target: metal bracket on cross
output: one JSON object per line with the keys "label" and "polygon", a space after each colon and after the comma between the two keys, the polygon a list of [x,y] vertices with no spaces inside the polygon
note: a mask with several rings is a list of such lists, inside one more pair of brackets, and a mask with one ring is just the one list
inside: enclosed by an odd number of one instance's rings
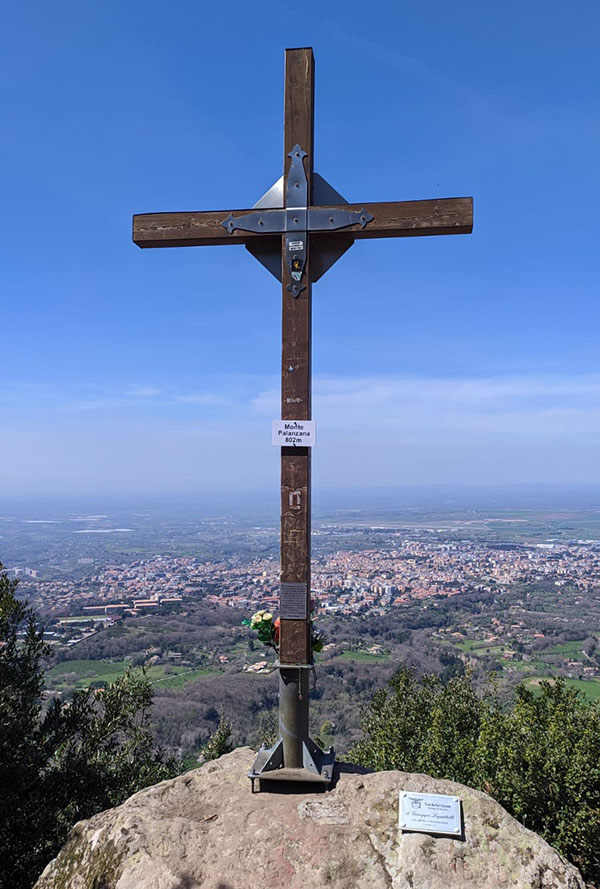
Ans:
{"label": "metal bracket on cross", "polygon": [[[308,206],[308,184],[303,161],[307,154],[298,143],[287,155],[291,160],[287,178],[285,209],[272,203],[273,197],[277,200],[279,182],[260,200],[263,210],[235,217],[231,214],[220,224],[232,235],[236,230],[268,234],[286,234],[285,259],[291,281],[287,288],[295,298],[306,288],[301,282],[304,275],[308,232],[332,231],[358,225],[363,229],[375,217],[363,208],[352,210]],[[250,250],[279,278],[273,262],[268,262],[268,257],[275,252],[258,248],[257,252]],[[345,243],[326,261],[322,272],[313,278],[319,277],[351,245]],[[325,181],[315,175],[324,185],[335,203],[346,203]]]}
{"label": "metal bracket on cross", "polygon": [[291,162],[287,178],[285,220],[285,260],[290,278],[290,282],[287,289],[295,299],[306,287],[301,283],[306,263],[308,231],[308,183],[303,161],[307,154],[298,143],[288,154]]}
{"label": "metal bracket on cross", "polygon": [[231,233],[237,230],[259,233],[276,234],[305,230],[300,226],[305,225],[308,231],[331,231],[359,224],[362,230],[375,217],[362,208],[355,210],[346,210],[310,207],[312,208],[294,208],[290,210],[269,210],[265,212],[255,212],[236,217],[231,214],[220,224]]}

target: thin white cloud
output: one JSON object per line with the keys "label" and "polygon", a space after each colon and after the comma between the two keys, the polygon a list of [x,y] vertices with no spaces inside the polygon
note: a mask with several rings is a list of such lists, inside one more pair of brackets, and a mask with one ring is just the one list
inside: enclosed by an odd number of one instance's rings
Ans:
{"label": "thin white cloud", "polygon": [[[544,482],[600,484],[600,375],[525,375],[485,378],[317,377],[314,381],[314,411],[319,430],[314,469],[321,484],[358,486],[427,483],[490,484]],[[242,381],[211,382],[211,391],[180,391],[146,401],[134,412],[111,406],[111,399],[98,399],[106,412],[102,422],[84,420],[86,414],[73,412],[68,423],[53,410],[32,423],[30,409],[26,424],[8,422],[0,439],[1,486],[13,491],[143,490],[151,483],[153,490],[176,491],[203,487],[245,490],[277,483],[278,463],[276,449],[270,446],[270,421],[279,415],[280,397],[278,379],[246,378]],[[238,448],[242,431],[244,448]]]}
{"label": "thin white cloud", "polygon": [[[571,440],[597,438],[600,434],[600,376],[528,376],[505,378],[465,379],[423,378],[317,378],[314,382],[313,415],[323,427],[332,430],[346,430],[350,423],[353,428],[352,434],[362,440],[381,433],[403,439],[429,435],[433,433],[460,434],[498,435],[502,437]],[[279,390],[274,386],[261,392],[250,402],[256,416],[276,416],[279,408]]]}
{"label": "thin white cloud", "polygon": [[233,404],[230,398],[218,393],[201,392],[199,393],[193,393],[174,395],[173,400],[177,403],[184,404],[207,405],[218,405]]}
{"label": "thin white cloud", "polygon": [[[315,377],[313,388],[313,413],[330,426],[336,425],[346,417],[398,423],[405,426],[411,421],[437,425],[451,425],[468,417],[486,426],[494,423],[494,418],[514,417],[525,424],[528,417],[542,417],[550,424],[569,420],[595,428],[595,417],[600,408],[600,375],[529,375],[505,377],[409,377],[387,376],[341,377]],[[7,408],[19,407],[33,418],[41,405],[71,411],[111,411],[134,406],[148,417],[159,419],[164,408],[172,412],[191,406],[197,407],[196,419],[202,420],[202,408],[221,407],[220,417],[224,424],[242,416],[248,419],[277,418],[280,402],[279,379],[246,376],[211,381],[210,388],[195,390],[174,386],[139,385],[111,392],[90,386],[66,392],[46,386],[14,385],[0,389],[0,404]]]}
{"label": "thin white cloud", "polygon": [[202,392],[180,393],[162,388],[146,386],[138,386],[120,393],[72,399],[66,398],[61,404],[61,409],[68,411],[106,411],[137,407],[154,412],[158,408],[170,405],[224,406],[232,403],[231,398],[220,392]]}
{"label": "thin white cloud", "polygon": [[114,397],[98,397],[96,398],[87,398],[63,403],[61,406],[62,410],[69,411],[100,411],[118,409],[131,405],[130,399]]}
{"label": "thin white cloud", "polygon": [[124,393],[128,396],[135,398],[152,398],[163,394],[163,389],[149,385],[133,385]]}
{"label": "thin white cloud", "polygon": [[432,92],[447,96],[457,103],[467,104],[472,108],[476,108],[479,113],[492,113],[490,108],[477,91],[467,84],[449,75],[447,71],[442,72],[421,59],[410,56],[389,48],[382,43],[368,39],[363,36],[351,33],[336,22],[328,22],[334,37],[377,65],[382,65],[401,73],[404,78],[410,78],[427,86]]}
{"label": "thin white cloud", "polygon": [[[526,482],[600,483],[600,375],[526,375],[480,378],[344,377],[315,377],[313,415],[319,427],[314,469],[326,485],[363,485],[455,482],[476,484]],[[277,451],[270,446],[270,421],[280,416],[279,379],[246,376],[211,380],[209,389],[160,386],[161,395],[139,397],[93,393],[93,397],[80,397],[76,409],[57,415],[58,392],[48,397],[49,411],[41,411],[38,390],[20,390],[25,411],[12,413],[0,439],[0,490],[40,490],[143,489],[182,490],[203,485],[246,488],[271,483],[278,473]],[[243,461],[238,448],[242,429],[244,438]]]}

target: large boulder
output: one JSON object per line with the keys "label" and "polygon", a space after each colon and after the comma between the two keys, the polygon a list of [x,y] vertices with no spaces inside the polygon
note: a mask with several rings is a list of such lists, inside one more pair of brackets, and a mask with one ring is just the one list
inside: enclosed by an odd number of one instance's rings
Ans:
{"label": "large boulder", "polygon": [[[261,793],[252,794],[247,772],[254,758],[250,748],[241,748],[197,770],[141,791],[118,807],[76,824],[59,856],[48,865],[33,889],[281,889],[313,889],[460,889],[585,889],[580,873],[537,835],[526,829],[489,796],[456,783],[395,771],[373,773],[342,763],[336,785],[327,792],[265,781]],[[459,795],[464,811],[464,839],[398,832],[398,790]]]}

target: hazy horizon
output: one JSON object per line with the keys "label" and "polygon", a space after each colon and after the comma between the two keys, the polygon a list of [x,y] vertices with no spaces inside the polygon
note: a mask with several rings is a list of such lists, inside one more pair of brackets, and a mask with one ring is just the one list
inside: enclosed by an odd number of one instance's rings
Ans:
{"label": "hazy horizon", "polygon": [[[536,509],[600,509],[600,486],[584,486],[524,484],[483,486],[469,485],[418,485],[383,488],[379,487],[347,489],[318,488],[313,491],[313,513],[409,509],[503,510]],[[132,494],[128,493],[86,492],[58,495],[0,496],[0,520],[10,515],[40,514],[45,511],[58,514],[72,513],[87,517],[97,517],[94,508],[126,512],[141,510],[189,510],[201,513],[221,507],[234,514],[238,511],[249,513],[255,507],[262,515],[266,511],[278,515],[280,498],[278,487],[242,492],[210,490],[156,494],[151,492]]]}

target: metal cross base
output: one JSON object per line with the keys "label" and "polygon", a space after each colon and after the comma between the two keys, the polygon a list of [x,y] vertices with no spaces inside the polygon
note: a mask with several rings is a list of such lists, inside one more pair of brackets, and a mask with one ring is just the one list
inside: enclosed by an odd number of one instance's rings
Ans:
{"label": "metal cross base", "polygon": [[260,790],[260,781],[269,780],[313,783],[328,786],[332,782],[335,762],[335,751],[332,747],[325,751],[321,750],[311,738],[307,737],[302,743],[303,767],[285,767],[284,760],[283,741],[281,737],[271,748],[261,748],[256,755],[252,768],[248,773],[252,783],[252,792],[255,793],[255,782],[258,778]]}
{"label": "metal cross base", "polygon": [[309,673],[312,669],[312,665],[280,665],[279,692],[279,722],[280,738],[271,748],[260,748],[248,776],[252,782],[253,793],[255,780],[272,780],[316,783],[327,786],[332,782],[335,760],[335,752],[332,747],[323,752],[308,735]]}

